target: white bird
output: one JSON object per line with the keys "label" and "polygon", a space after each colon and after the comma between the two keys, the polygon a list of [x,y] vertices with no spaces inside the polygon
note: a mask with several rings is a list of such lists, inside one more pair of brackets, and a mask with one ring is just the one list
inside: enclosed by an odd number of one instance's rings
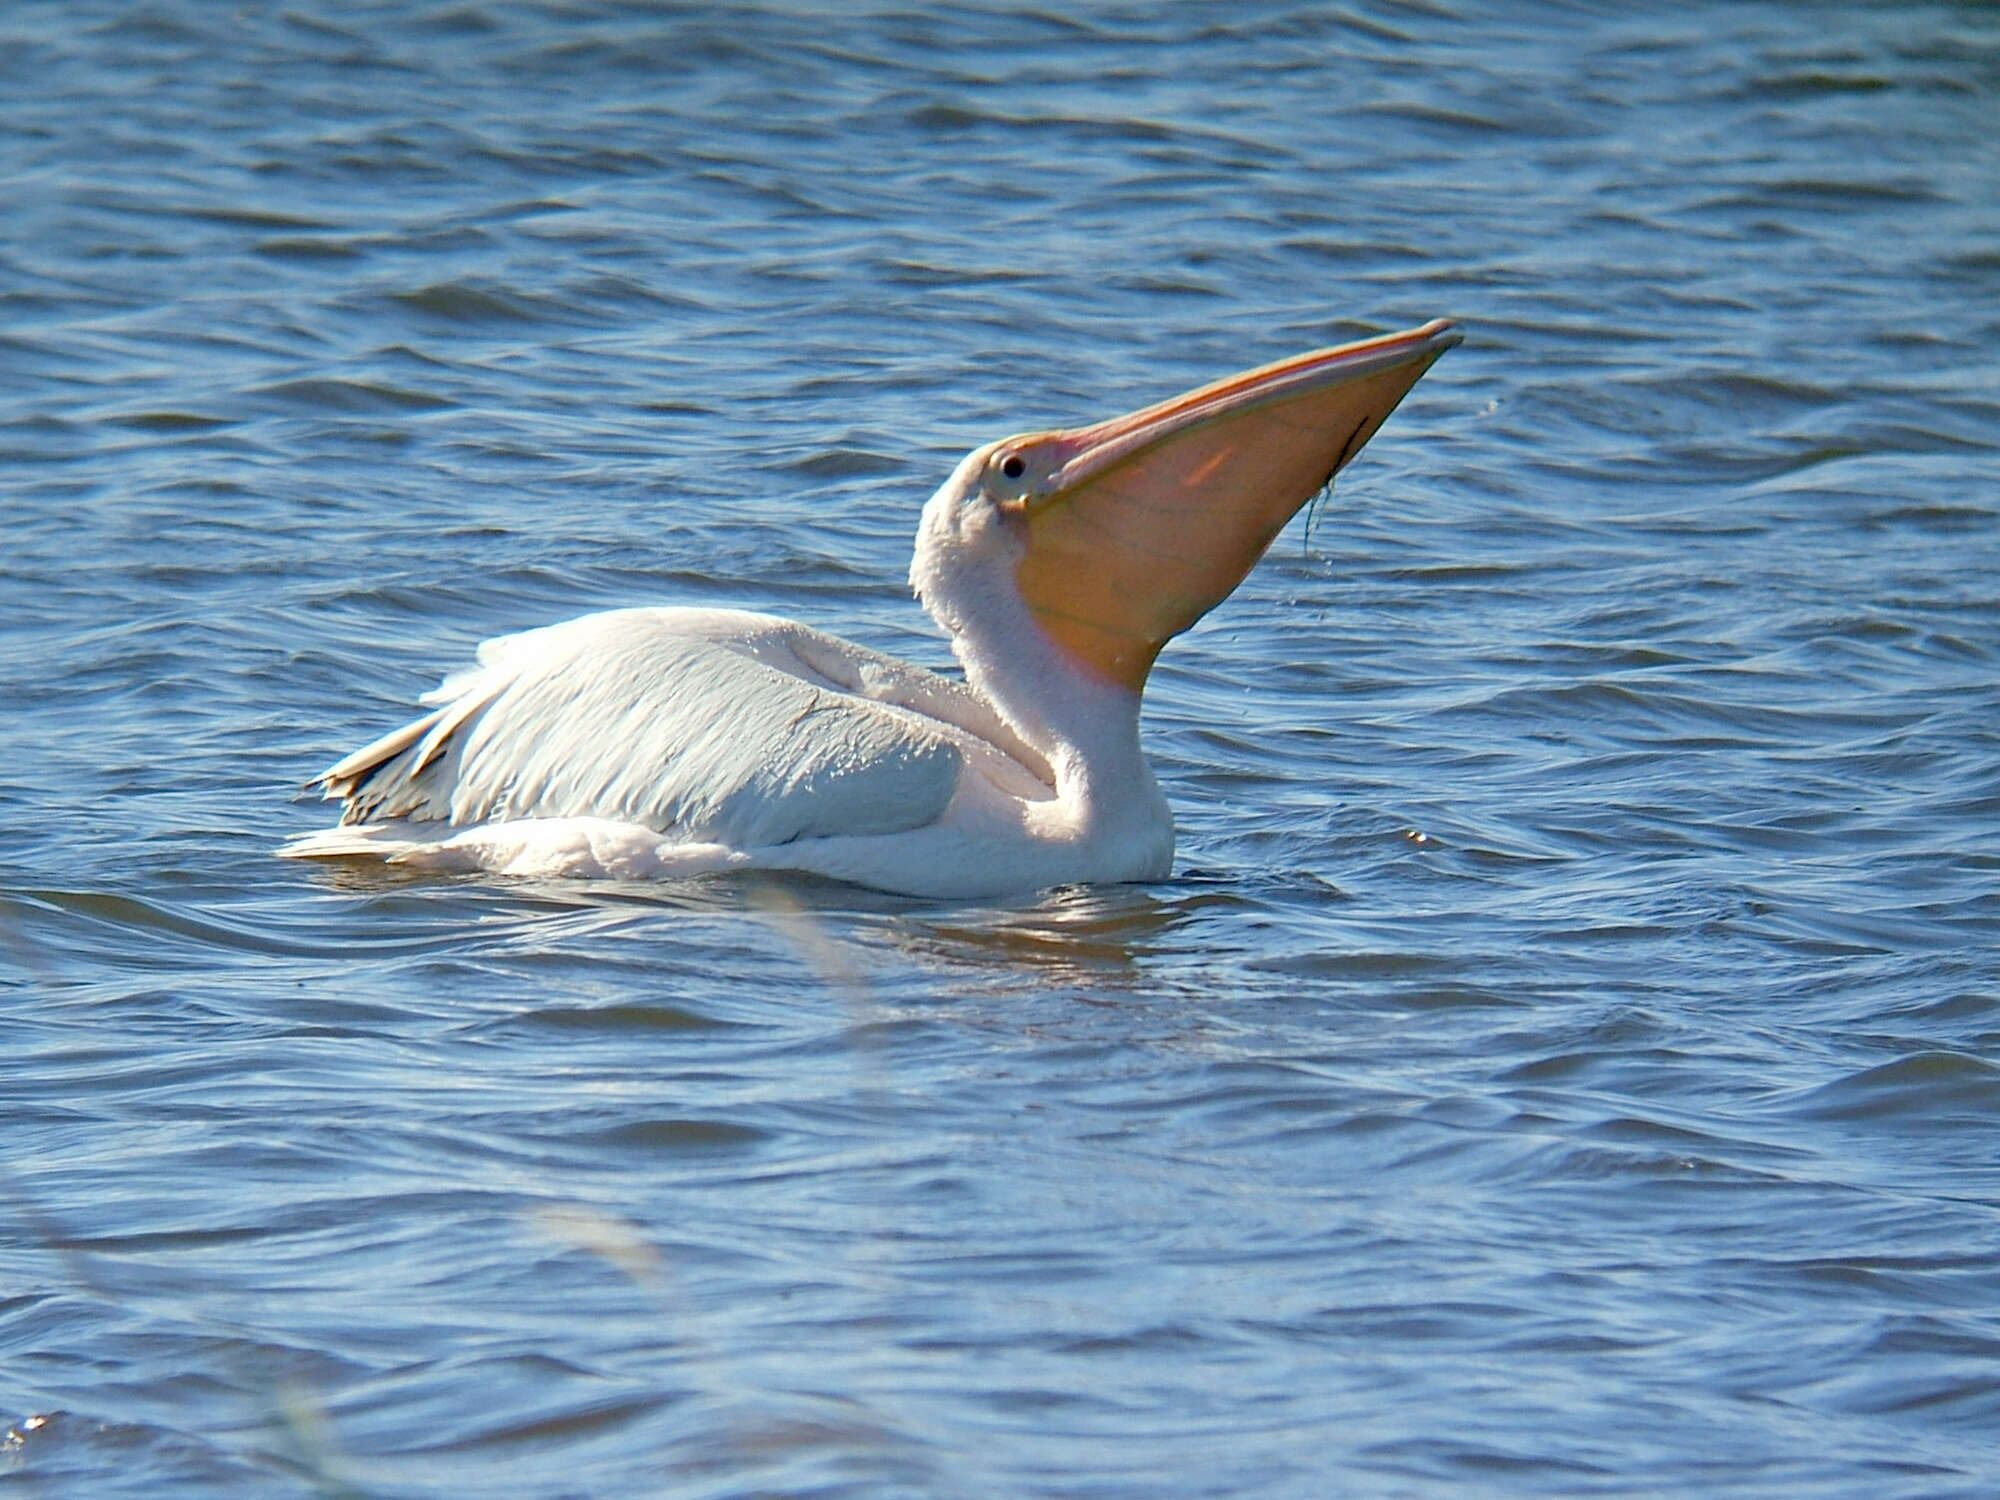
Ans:
{"label": "white bird", "polygon": [[1332,480],[1460,332],[1442,319],[1412,330],[1294,356],[1103,423],[992,442],[969,453],[922,510],[909,581],[949,636],[965,677],[959,682],[778,617],[736,610],[624,608],[485,642],[473,665],[421,700],[434,711],[345,757],[307,784],[344,803],[341,826],[295,839],[281,852],[294,857],[364,856],[423,867],[544,876],[648,878],[734,868],[802,871],[890,891],[945,897],[1000,895],[1072,882],[1152,880],[1169,874],[1174,844],[1171,814],[1139,745],[1140,694],[1159,649],[1233,591],[1289,519]]}

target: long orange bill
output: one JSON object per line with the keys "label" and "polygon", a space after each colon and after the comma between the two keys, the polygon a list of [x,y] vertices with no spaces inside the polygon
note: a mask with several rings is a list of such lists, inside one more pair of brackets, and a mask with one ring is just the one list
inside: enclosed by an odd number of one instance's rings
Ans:
{"label": "long orange bill", "polygon": [[1210,384],[1167,401],[1094,425],[1012,439],[993,448],[984,474],[988,490],[1027,515],[1028,547],[1016,580],[1033,614],[1057,641],[1096,674],[1139,691],[1161,647],[1233,592],[1289,520],[1352,459],[1434,361],[1463,337],[1453,323],[1438,319],[1419,328],[1296,356]]}

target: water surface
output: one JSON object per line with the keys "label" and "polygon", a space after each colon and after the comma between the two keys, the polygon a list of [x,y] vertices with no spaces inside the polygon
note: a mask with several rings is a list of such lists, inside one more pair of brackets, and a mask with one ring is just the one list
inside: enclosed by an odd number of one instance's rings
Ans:
{"label": "water surface", "polygon": [[[10,1053],[0,1077],[0,1490],[45,1495],[679,1496],[1986,1495],[2000,1482],[2000,261],[2000,20],[1989,5],[1695,4],[1669,16],[1587,6],[1427,3],[746,8],[480,1],[271,8],[23,0],[0,20],[0,980]],[[390,725],[482,638],[603,607],[666,601],[769,608],[936,665],[946,652],[902,584],[917,507],[967,446],[1005,432],[1101,417],[1253,363],[1443,314],[1469,329],[1341,483],[1154,673],[1147,738],[1182,831],[1172,880],[963,906],[774,879],[557,887],[298,867],[270,851],[329,817],[296,784]]]}

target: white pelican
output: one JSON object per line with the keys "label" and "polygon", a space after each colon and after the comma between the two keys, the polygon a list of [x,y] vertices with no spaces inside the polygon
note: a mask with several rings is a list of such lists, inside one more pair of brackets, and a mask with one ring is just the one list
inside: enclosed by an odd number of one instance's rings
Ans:
{"label": "white pelican", "polygon": [[693,608],[623,608],[485,642],[471,666],[422,699],[433,711],[338,761],[307,785],[344,802],[341,826],[295,839],[283,852],[296,857],[364,856],[435,868],[547,876],[655,877],[731,868],[790,869],[902,893],[948,897],[995,896],[1072,882],[1152,880],[1170,872],[1172,816],[1140,748],[1140,693],[1160,648],[1230,594],[1290,518],[1334,478],[1460,332],[1441,319],[1419,328],[1287,358],[1103,423],[992,442],[969,453],[922,510],[909,578],[918,598],[950,635],[962,683],[765,613]]}

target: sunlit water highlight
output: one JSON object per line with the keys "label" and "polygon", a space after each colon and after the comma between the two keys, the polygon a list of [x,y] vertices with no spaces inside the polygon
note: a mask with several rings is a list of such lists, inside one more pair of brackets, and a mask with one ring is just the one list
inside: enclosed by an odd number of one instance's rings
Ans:
{"label": "sunlit water highlight", "polygon": [[[463,2],[260,8],[22,2],[0,14],[0,521],[0,973],[10,1052],[0,1076],[0,1490],[44,1495],[1990,1495],[2000,1481],[2000,438],[2000,20],[1989,6],[1700,5],[1678,11],[1386,3],[844,10]],[[944,651],[901,583],[917,506],[960,451],[998,433],[1107,415],[1254,362],[1437,315],[1471,333],[1234,599],[1166,653],[1149,696],[1148,740],[1183,833],[1173,880],[966,907],[783,881],[547,887],[293,867],[271,849],[329,816],[294,786],[384,727],[483,637],[623,603],[728,603],[775,610],[936,665]]]}

